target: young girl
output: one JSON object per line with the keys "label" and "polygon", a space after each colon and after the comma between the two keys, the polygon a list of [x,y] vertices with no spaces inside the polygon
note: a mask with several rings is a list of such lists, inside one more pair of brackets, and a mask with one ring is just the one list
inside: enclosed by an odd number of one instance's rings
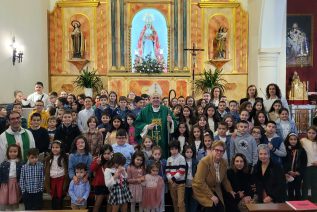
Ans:
{"label": "young girl", "polygon": [[109,162],[109,167],[105,169],[104,175],[105,181],[105,183],[109,190],[109,195],[108,202],[111,206],[112,208],[112,212],[116,212],[120,210],[121,208],[121,212],[127,212],[127,203],[131,201],[132,197],[132,195],[129,189],[127,181],[127,173],[125,170],[124,166],[126,162],[126,160],[124,156],[120,153],[114,153],[113,156]]}
{"label": "young girl", "polygon": [[244,102],[240,105],[239,110],[239,111],[243,110],[247,110],[249,113],[250,114],[252,112],[253,106],[251,102],[247,101],[245,102]]}
{"label": "young girl", "polygon": [[282,102],[279,100],[275,100],[272,105],[269,111],[268,118],[269,116],[269,120],[274,121],[276,121],[279,117],[279,111],[282,107]]}
{"label": "young girl", "polygon": [[133,124],[136,118],[134,114],[132,113],[128,113],[127,116],[127,126],[128,136],[128,140],[129,144],[133,146],[134,147],[138,144],[135,137],[135,128]]}
{"label": "young girl", "polygon": [[109,96],[109,103],[108,103],[111,110],[111,113],[114,111],[117,106],[117,96],[116,92],[112,91],[110,91]]}
{"label": "young girl", "polygon": [[203,146],[202,148],[198,150],[197,155],[197,157],[196,157],[199,162],[203,157],[204,157],[208,155],[210,152],[211,154],[211,149],[212,143],[214,139],[213,138],[212,132],[208,131],[210,132],[205,132],[203,136]]}
{"label": "young girl", "polygon": [[211,131],[208,123],[207,117],[204,115],[202,115],[198,117],[198,125],[202,131],[203,132],[207,131]]}
{"label": "young girl", "polygon": [[180,122],[178,126],[178,130],[175,133],[173,137],[180,142],[181,151],[181,153],[185,144],[188,144],[189,135],[189,131],[185,122]]}
{"label": "young girl", "polygon": [[117,116],[114,116],[111,121],[111,126],[109,132],[106,134],[105,141],[104,143],[112,145],[116,143],[117,139],[116,141],[116,133],[118,129],[123,127],[123,125],[121,117]]}
{"label": "young girl", "polygon": [[22,155],[20,145],[12,144],[7,147],[6,156],[8,159],[1,163],[0,168],[0,209],[3,210],[9,209],[10,210],[14,210],[18,208],[19,202],[21,198],[21,194],[19,184],[20,175],[22,166]]}
{"label": "young girl", "polygon": [[193,198],[192,183],[192,181],[195,175],[197,168],[198,162],[194,156],[194,153],[195,151],[193,147],[194,146],[188,145],[184,147],[183,155],[184,155],[186,162],[186,168],[185,181],[186,179],[185,188],[185,207],[186,207],[188,211],[197,211],[197,207],[198,205],[197,201]]}
{"label": "young girl", "polygon": [[61,210],[63,207],[63,197],[67,194],[69,182],[68,177],[68,158],[62,147],[62,143],[58,140],[54,140],[52,143],[50,155],[45,158],[45,179],[44,183],[46,192],[50,193],[52,200],[52,210]]}
{"label": "young girl", "polygon": [[148,174],[145,175],[144,188],[142,200],[142,207],[147,210],[146,211],[150,212],[154,212],[159,211],[162,199],[161,200],[162,191],[164,188],[164,182],[161,176],[159,175],[160,165],[159,163],[154,163],[148,167]]}
{"label": "young girl", "polygon": [[213,133],[215,132],[217,128],[217,124],[219,120],[218,119],[215,114],[216,108],[213,104],[208,104],[205,108],[205,116],[206,116],[208,120],[209,128]]}
{"label": "young girl", "polygon": [[140,184],[144,181],[145,169],[145,158],[143,152],[138,151],[133,154],[131,161],[131,164],[128,166],[127,171],[127,176],[128,174],[127,180],[129,184],[129,188],[132,194],[131,207],[131,212],[135,212],[135,207],[137,202],[139,205],[139,210],[142,211],[141,205],[140,204],[142,200],[142,184]]}
{"label": "young girl", "polygon": [[254,104],[252,110],[251,114],[250,115],[251,119],[253,120],[256,114],[256,113],[260,112],[260,111],[265,113],[264,104],[263,106],[263,101],[259,99],[257,99]]}
{"label": "young girl", "polygon": [[181,116],[182,116],[182,106],[178,104],[174,106],[173,109],[173,113],[177,121],[179,121]]}
{"label": "young girl", "polygon": [[144,153],[145,159],[145,164],[148,161],[151,156],[152,152],[153,142],[150,136],[145,136],[142,141],[142,152]]}
{"label": "young girl", "polygon": [[[306,152],[302,147],[299,140],[298,136],[294,133],[289,133],[291,134],[288,134],[284,142],[286,148],[287,154],[287,155],[283,160],[283,166],[286,178],[288,182],[287,187],[288,185],[288,200],[301,200],[302,198],[301,191],[301,187],[304,174],[306,169],[307,161],[307,157]],[[295,196],[294,194],[295,191]]]}
{"label": "young girl", "polygon": [[249,121],[249,115],[250,115],[248,111],[246,109],[242,109],[241,111],[240,109],[239,116],[240,120],[244,120],[248,122],[249,126],[249,133],[253,127],[253,123]]}
{"label": "young girl", "polygon": [[302,146],[305,150],[307,155],[307,166],[303,181],[303,186],[302,191],[303,199],[307,199],[308,197],[308,190],[311,189],[311,194],[312,198],[311,198],[313,202],[317,202],[317,180],[315,180],[317,173],[317,128],[314,126],[312,126],[307,129],[307,137],[300,140]]}
{"label": "young girl", "polygon": [[186,104],[183,108],[183,112],[181,121],[185,122],[189,130],[191,130],[192,125],[195,124],[196,121],[195,120],[194,115],[191,108],[188,106]]}
{"label": "young girl", "polygon": [[87,121],[88,130],[87,132],[83,134],[86,138],[88,142],[89,147],[91,155],[94,157],[98,156],[103,145],[103,137],[102,132],[100,132],[97,128],[98,124],[96,123],[98,122],[97,117],[93,116],[91,116]]}
{"label": "young girl", "polygon": [[[96,157],[93,161],[90,167],[90,171],[94,173],[94,177],[92,183],[92,184],[94,188],[95,200],[95,204],[93,210],[93,212],[98,212],[101,206],[104,199],[107,199],[109,192],[108,188],[105,186],[104,175],[104,170],[109,167],[108,166],[108,165],[113,153],[113,149],[111,145],[107,144],[105,144],[101,150],[100,153],[99,157]],[[107,211],[111,211],[111,209],[110,205],[107,205]]]}
{"label": "young girl", "polygon": [[258,111],[255,116],[254,119],[254,126],[258,126],[262,128],[265,131],[267,123],[268,123],[268,119],[264,111]]}
{"label": "young girl", "polygon": [[194,111],[196,107],[195,101],[194,97],[191,96],[187,96],[186,99],[186,105],[188,106]]}
{"label": "young girl", "polygon": [[195,151],[194,150],[195,158],[197,158],[199,150],[200,152],[202,148],[203,150],[203,135],[202,131],[198,125],[194,125],[190,134],[189,139],[189,144],[193,146]]}
{"label": "young girl", "polygon": [[297,130],[295,122],[291,119],[289,117],[289,113],[288,109],[284,108],[281,108],[279,112],[279,119],[276,120],[277,130],[277,134],[285,140],[287,136],[289,133],[293,133],[297,134]]}
{"label": "young girl", "polygon": [[69,178],[70,180],[74,180],[75,183],[79,182],[79,180],[75,175],[75,168],[77,164],[82,163],[86,164],[86,170],[89,170],[88,174],[84,177],[83,181],[87,183],[90,172],[89,168],[92,162],[92,155],[90,154],[88,141],[85,137],[80,135],[75,138],[72,144],[71,150],[71,154],[69,155],[68,172]]}
{"label": "young girl", "polygon": [[226,114],[223,119],[225,123],[226,122],[228,124],[228,128],[227,135],[232,135],[233,132],[234,134],[235,128],[235,122],[234,117],[230,114]]}

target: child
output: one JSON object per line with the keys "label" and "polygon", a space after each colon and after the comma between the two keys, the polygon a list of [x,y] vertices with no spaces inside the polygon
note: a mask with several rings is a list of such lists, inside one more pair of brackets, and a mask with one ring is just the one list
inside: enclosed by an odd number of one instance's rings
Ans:
{"label": "child", "polygon": [[288,109],[284,108],[281,108],[279,112],[279,119],[276,120],[277,132],[277,133],[283,140],[286,139],[286,138],[289,133],[293,133],[297,134],[297,130],[295,122],[291,119],[289,117],[289,113]]}
{"label": "child", "polygon": [[[166,174],[165,169],[166,171],[166,159],[162,158],[162,150],[160,146],[155,146],[153,147],[152,148],[152,155],[146,165],[146,167],[149,167],[155,163],[156,163],[160,164],[159,169],[159,175],[163,178],[164,182],[167,182]],[[159,212],[160,211],[165,211],[165,194],[167,191],[167,187],[165,183],[164,188],[162,191],[160,208]]]}
{"label": "child", "polygon": [[[62,118],[65,112],[65,109],[64,108],[60,108],[56,110],[58,111],[56,113],[57,121],[57,127],[61,125],[62,121]],[[77,125],[77,122],[76,123]]]}
{"label": "child", "polygon": [[235,127],[236,129],[235,124],[236,122],[233,116],[229,114],[227,114],[226,116],[225,114],[224,121],[225,122],[226,122],[228,126],[228,129],[226,134],[231,136],[235,131]]}
{"label": "child", "polygon": [[56,131],[57,122],[56,117],[52,116],[50,118],[49,116],[48,123],[48,129],[47,129],[49,137],[50,142],[49,149],[51,149],[51,144],[54,140],[55,135]]}
{"label": "child", "polygon": [[264,112],[262,113],[266,114],[264,107],[263,102],[261,99],[257,99],[254,104],[250,116],[251,121],[254,121],[254,118],[258,112]]}
{"label": "child", "polygon": [[255,139],[257,146],[261,144],[268,144],[268,142],[267,138],[264,133],[265,132],[262,127],[258,126],[254,126],[251,131],[251,134],[254,139]]}
{"label": "child", "polygon": [[[307,164],[307,157],[306,152],[302,147],[300,143],[299,139],[295,133],[291,133],[289,134],[288,134],[284,142],[286,147],[287,155],[283,160],[283,166],[286,178],[288,182],[287,186],[288,188],[288,200],[301,200],[302,198],[301,192],[301,188],[303,177],[304,176]],[[294,194],[295,191],[295,196]]]}
{"label": "child", "polygon": [[106,135],[104,143],[113,145],[114,144],[116,143],[116,134],[118,130],[119,129],[123,127],[123,123],[120,117],[118,116],[114,116],[111,121],[111,126],[109,131]]}
{"label": "child", "polygon": [[159,170],[160,164],[158,163],[154,163],[148,167],[148,174],[145,175],[145,180],[143,184],[144,185],[144,189],[142,201],[142,207],[147,210],[146,211],[150,212],[154,211],[152,212],[160,211],[160,206],[162,201],[161,196],[162,192],[164,189],[164,182],[162,178],[159,174]]}
{"label": "child", "polygon": [[184,96],[179,96],[177,100],[179,105],[181,105],[182,109],[185,105],[185,100]]}
{"label": "child", "polygon": [[229,135],[227,135],[228,128],[228,124],[225,122],[219,122],[218,126],[217,131],[218,134],[214,137],[215,140],[219,140],[225,143],[226,148],[224,154],[223,153],[223,158],[229,162],[231,158],[230,155],[230,148],[231,136]]}
{"label": "child", "polygon": [[132,195],[129,189],[127,181],[127,174],[125,170],[124,165],[126,164],[126,160],[124,156],[121,153],[117,152],[119,153],[114,153],[113,156],[109,162],[109,167],[105,169],[104,175],[105,179],[105,183],[109,190],[109,195],[108,202],[111,206],[112,207],[112,211],[119,211],[120,208],[122,212],[127,212],[127,203],[131,201],[132,197]]}
{"label": "child", "polygon": [[238,106],[238,102],[235,100],[231,100],[229,103],[229,111],[230,109],[229,114],[231,114],[232,115],[236,123],[239,119]]}
{"label": "child", "polygon": [[102,116],[105,112],[106,113],[110,114],[111,112],[107,103],[108,101],[108,97],[105,95],[101,95],[100,98],[100,104],[95,110],[95,116],[97,117],[98,123],[101,123],[102,121]]}
{"label": "child", "polygon": [[128,139],[129,144],[133,146],[134,147],[138,144],[135,137],[135,128],[133,124],[136,118],[134,114],[133,113],[129,113],[128,115],[127,113],[127,117]]}
{"label": "child", "polygon": [[137,95],[134,99],[135,107],[133,111],[132,111],[136,118],[138,115],[139,115],[144,105],[144,101],[142,97],[138,96]]}
{"label": "child", "polygon": [[[89,147],[87,139],[83,136],[77,136],[74,140],[72,144],[71,150],[71,154],[69,156],[68,171],[69,179],[73,180],[75,184],[76,183],[79,183],[78,178],[75,174],[75,168],[77,164],[82,163],[86,164],[87,170],[86,168],[87,171],[89,166],[90,167],[92,160],[92,156],[89,151]],[[88,181],[88,178],[90,174],[88,170],[88,174],[85,175],[83,179],[84,181]]]}
{"label": "child", "polygon": [[111,110],[111,115],[115,109],[118,105],[117,104],[117,95],[114,91],[110,91],[109,96],[109,101],[108,105],[109,103],[109,107]]}
{"label": "child", "polygon": [[177,121],[177,122],[181,120],[180,119],[182,115],[182,106],[178,104],[174,106],[172,112],[173,110],[173,113]]}
{"label": "child", "polygon": [[127,179],[129,184],[129,188],[132,194],[131,205],[131,212],[135,212],[135,207],[137,202],[139,205],[139,210],[142,211],[141,205],[142,199],[142,187],[141,183],[144,181],[145,169],[145,158],[143,152],[138,151],[133,154],[131,161],[131,164],[128,166],[127,171],[127,175],[128,175]]}
{"label": "child", "polygon": [[207,117],[204,115],[202,115],[198,117],[198,125],[202,131],[202,132],[211,131],[209,125]]}
{"label": "child", "polygon": [[97,119],[94,115],[87,120],[88,131],[82,135],[85,136],[88,142],[89,147],[91,155],[94,157],[98,156],[101,149],[103,145],[103,137],[102,133],[98,131],[97,126]]}
{"label": "child", "polygon": [[204,114],[204,107],[202,105],[198,105],[196,111],[196,117],[200,116]]}
{"label": "child", "polygon": [[119,116],[123,123],[126,119],[126,117],[128,113],[132,113],[131,112],[127,107],[127,97],[123,96],[120,96],[119,99],[119,107],[118,107],[113,111],[112,116]]}
{"label": "child", "polygon": [[196,107],[195,100],[193,96],[187,96],[185,100],[186,101],[186,105],[193,111],[194,111]]}
{"label": "child", "polygon": [[0,106],[0,134],[2,134],[7,128],[7,120],[6,115],[7,117],[7,111],[4,107]]}
{"label": "child", "polygon": [[46,129],[47,129],[48,125],[49,112],[48,114],[48,112],[44,110],[44,104],[42,100],[37,100],[35,104],[35,110],[31,113],[30,114],[28,120],[28,127],[30,127],[31,123],[31,116],[35,113],[39,113],[41,115],[41,119],[40,126]]}
{"label": "child", "polygon": [[12,111],[18,112],[20,114],[21,118],[21,126],[22,128],[26,128],[28,127],[27,124],[27,119],[23,117],[22,116],[22,104],[18,103],[14,103],[13,106]]}
{"label": "child", "polygon": [[282,102],[279,100],[275,100],[272,105],[269,111],[269,112],[268,116],[270,121],[276,121],[279,117],[279,111],[282,107]]}
{"label": "child", "polygon": [[[142,140],[142,152],[144,153],[145,159],[145,163],[147,163],[147,162],[151,156],[152,152],[153,142],[150,136],[144,136]],[[156,145],[158,145],[157,143]]]}
{"label": "child", "polygon": [[42,157],[43,155],[49,151],[48,146],[49,148],[50,140],[49,135],[47,129],[44,128],[40,126],[41,120],[41,115],[38,113],[34,113],[30,116],[31,124],[29,129],[32,133],[35,141],[35,147],[38,149],[41,156],[41,159],[43,162],[44,157]]}
{"label": "child", "polygon": [[243,109],[241,111],[240,109],[239,118],[240,116],[240,121],[243,120],[248,122],[248,123],[249,129],[248,127],[248,132],[250,132],[253,127],[254,126],[252,122],[249,121],[250,113],[247,111],[249,110]]}
{"label": "child", "polygon": [[184,155],[186,162],[186,173],[185,180],[186,178],[185,189],[185,201],[186,211],[190,212],[195,211],[197,211],[198,204],[197,202],[193,197],[192,185],[192,181],[195,175],[197,168],[198,162],[194,156],[194,151],[193,147],[188,145],[184,147]]}
{"label": "child", "polygon": [[[94,177],[92,183],[92,184],[94,188],[95,200],[95,204],[93,210],[93,212],[99,212],[99,210],[102,204],[104,199],[106,199],[109,193],[109,189],[105,186],[104,175],[104,170],[109,167],[108,166],[108,165],[113,153],[113,149],[111,145],[107,144],[105,144],[101,150],[100,153],[99,157],[96,157],[93,161],[90,167],[90,171],[94,173]],[[107,211],[111,211],[110,205],[107,205]]]}
{"label": "child", "polygon": [[20,146],[16,144],[12,144],[8,146],[6,153],[7,160],[1,163],[0,168],[0,205],[0,210],[4,210],[8,209],[13,210],[17,209],[21,196],[19,185],[20,176],[22,164],[21,159],[22,161],[22,155]]}
{"label": "child", "polygon": [[194,152],[195,156],[195,158],[197,158],[199,150],[203,148],[203,134],[201,130],[198,125],[194,125],[190,134],[189,139],[189,144],[193,146],[195,150]]}
{"label": "child", "polygon": [[311,198],[313,202],[317,202],[317,182],[315,178],[317,171],[316,166],[317,168],[317,128],[314,126],[312,126],[307,129],[307,137],[300,140],[301,143],[306,152],[307,156],[307,159],[306,172],[304,176],[303,183],[303,189],[302,191],[303,199],[308,199],[308,190],[311,189]]}
{"label": "child", "polygon": [[44,184],[46,192],[51,194],[52,202],[52,210],[61,210],[63,207],[63,197],[65,196],[69,182],[68,177],[68,158],[62,147],[61,141],[56,140],[52,142],[51,151],[50,155],[45,158],[45,179]]}
{"label": "child", "polygon": [[250,118],[250,116],[253,108],[253,104],[251,102],[247,101],[245,102],[244,102],[240,105],[239,109],[240,113],[243,109],[244,110],[248,111],[249,115]]}
{"label": "child", "polygon": [[230,157],[233,157],[235,154],[240,153],[244,154],[247,160],[249,170],[252,170],[252,167],[256,165],[258,159],[258,155],[256,142],[255,140],[250,134],[248,130],[249,126],[248,127],[248,122],[244,120],[240,120],[237,125],[237,134],[236,136],[231,138],[230,149]]}
{"label": "child", "polygon": [[111,118],[110,113],[106,112],[104,112],[103,114],[102,112],[101,119],[101,124],[99,124],[97,128],[98,128],[98,131],[102,133],[104,138],[105,138],[110,129],[110,123],[109,123]]}
{"label": "child", "polygon": [[265,134],[268,140],[268,146],[271,152],[271,159],[276,163],[282,166],[282,157],[285,157],[286,155],[286,151],[284,143],[281,137],[279,137],[276,133],[276,123],[273,121],[268,121]]}
{"label": "child", "polygon": [[223,120],[223,117],[227,114],[226,107],[226,102],[224,101],[219,101],[218,107],[216,112],[216,116],[217,116],[219,120]]}
{"label": "child", "polygon": [[195,120],[194,115],[191,108],[189,106],[185,105],[183,108],[183,116],[181,120],[181,121],[185,122],[189,131],[191,130],[192,126],[193,125],[195,124]]}
{"label": "child", "polygon": [[255,114],[254,119],[254,126],[258,126],[262,128],[263,131],[265,131],[267,123],[268,123],[268,119],[264,111],[259,111]]}
{"label": "child", "polygon": [[215,113],[216,111],[216,107],[212,104],[208,104],[205,108],[205,116],[206,116],[208,120],[209,128],[212,132],[215,132],[217,128],[218,118]]}
{"label": "child", "polygon": [[77,127],[78,113],[79,112],[72,110],[71,114],[72,116],[72,124],[76,125]]}
{"label": "child", "polygon": [[203,136],[203,147],[200,149],[198,149],[197,155],[196,157],[198,161],[199,161],[204,157],[211,153],[211,147],[214,140],[212,134],[212,133],[210,130],[209,132],[205,132]]}
{"label": "child", "polygon": [[133,146],[127,143],[127,132],[123,129],[119,129],[116,134],[116,138],[117,142],[116,143],[112,145],[114,152],[115,153],[119,152],[119,153],[123,154],[126,159],[125,169],[131,162],[131,158],[134,152],[134,150]]}
{"label": "child", "polygon": [[21,170],[20,181],[19,181],[22,194],[23,201],[25,208],[25,210],[40,210],[42,209],[43,199],[43,191],[44,177],[44,173],[43,164],[40,162],[38,162],[39,151],[35,148],[30,148],[27,154],[28,162],[24,165],[23,165]]}
{"label": "child", "polygon": [[71,148],[71,145],[74,139],[81,134],[77,125],[73,124],[72,123],[72,112],[70,111],[65,111],[65,112],[62,118],[62,123],[61,125],[57,127],[54,139],[57,140],[61,141],[63,145],[63,149],[64,149],[66,153],[69,153]]}
{"label": "child", "polygon": [[184,197],[185,187],[185,178],[186,162],[184,157],[179,153],[180,149],[180,144],[178,141],[174,140],[175,141],[171,141],[169,145],[169,149],[171,154],[167,161],[166,172],[166,176],[168,180],[169,188],[173,203],[174,211],[185,211]]}
{"label": "child", "polygon": [[85,97],[84,106],[86,107],[78,113],[77,122],[77,124],[81,133],[84,133],[88,131],[88,127],[87,122],[90,117],[94,115],[94,111],[92,107],[92,98],[90,97]]}
{"label": "child", "polygon": [[180,142],[181,152],[183,151],[183,147],[187,144],[188,144],[189,140],[189,131],[187,126],[185,122],[180,122],[178,126],[178,130],[174,133],[173,137]]}
{"label": "child", "polygon": [[78,163],[75,168],[76,178],[77,180],[72,179],[69,186],[69,190],[68,192],[71,199],[71,208],[74,210],[79,210],[86,209],[87,205],[87,200],[90,192],[90,188],[89,181],[85,180],[85,176],[88,174],[86,172],[87,168],[86,164],[82,163]]}

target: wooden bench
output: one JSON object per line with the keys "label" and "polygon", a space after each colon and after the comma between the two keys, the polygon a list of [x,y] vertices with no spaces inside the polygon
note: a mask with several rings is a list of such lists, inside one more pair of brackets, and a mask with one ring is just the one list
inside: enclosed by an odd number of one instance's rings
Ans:
{"label": "wooden bench", "polygon": [[[280,211],[285,212],[294,212],[295,210],[287,204],[285,203],[269,203],[267,204],[247,204],[246,206],[249,212],[276,212]],[[315,210],[303,210],[306,211],[317,211]]]}

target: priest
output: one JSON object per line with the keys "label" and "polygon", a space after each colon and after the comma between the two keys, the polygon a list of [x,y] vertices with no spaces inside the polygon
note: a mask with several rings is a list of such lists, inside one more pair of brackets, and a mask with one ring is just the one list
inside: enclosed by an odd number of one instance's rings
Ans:
{"label": "priest", "polygon": [[151,95],[151,104],[148,104],[146,107],[142,109],[135,122],[134,121],[136,131],[135,134],[140,144],[142,139],[146,136],[151,136],[154,145],[159,145],[162,149],[164,158],[167,158],[168,154],[168,149],[169,135],[175,131],[176,125],[176,121],[174,116],[170,110],[165,106],[161,105],[161,96],[162,92],[158,84],[155,84],[154,91]]}

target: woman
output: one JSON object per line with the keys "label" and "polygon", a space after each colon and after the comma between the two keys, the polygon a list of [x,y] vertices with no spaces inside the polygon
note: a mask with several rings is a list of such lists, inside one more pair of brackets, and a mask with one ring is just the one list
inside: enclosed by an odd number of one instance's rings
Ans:
{"label": "woman", "polygon": [[261,100],[263,103],[263,99],[262,98],[257,96],[258,94],[257,89],[255,85],[249,85],[247,89],[247,91],[246,98],[244,98],[240,99],[240,106],[243,102],[248,101],[252,103],[252,104],[253,106],[256,100]]}
{"label": "woman", "polygon": [[264,103],[265,111],[268,113],[271,108],[272,105],[275,100],[281,100],[282,104],[283,107],[289,109],[289,107],[287,101],[284,97],[281,96],[281,92],[280,89],[277,84],[272,83],[268,85],[266,89],[266,98],[263,103]]}
{"label": "woman", "polygon": [[210,103],[214,104],[217,108],[220,100],[220,99],[223,95],[223,90],[218,86],[214,86],[211,91],[211,98]]}
{"label": "woman", "polygon": [[229,181],[227,178],[227,164],[223,156],[225,150],[225,146],[224,142],[220,141],[215,141],[212,146],[212,153],[205,157],[199,162],[196,174],[193,180],[192,185],[194,196],[195,199],[204,207],[202,211],[209,212],[224,212],[224,201],[222,193],[222,187],[234,197],[236,195],[233,191]]}
{"label": "woman", "polygon": [[263,203],[283,203],[286,199],[286,181],[283,170],[280,166],[274,163],[270,158],[270,150],[266,144],[258,144],[258,150],[259,160],[254,168],[252,176],[255,183],[256,189],[256,193],[258,197],[258,202]]}
{"label": "woman", "polygon": [[241,153],[237,153],[233,158],[231,163],[231,167],[227,172],[228,179],[230,182],[234,192],[236,192],[236,196],[234,200],[230,194],[226,193],[225,194],[226,210],[231,212],[246,211],[247,211],[245,205],[252,202],[251,201],[252,192],[251,189],[251,176],[248,169],[246,157],[242,154]]}

